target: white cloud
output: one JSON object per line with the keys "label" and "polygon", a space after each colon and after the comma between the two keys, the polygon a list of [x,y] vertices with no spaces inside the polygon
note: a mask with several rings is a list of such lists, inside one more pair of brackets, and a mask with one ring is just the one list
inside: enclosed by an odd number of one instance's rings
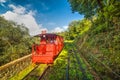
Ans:
{"label": "white cloud", "polygon": [[62,29],[63,28],[57,27],[51,32],[62,32],[64,30]]}
{"label": "white cloud", "polygon": [[10,20],[11,20],[18,23],[19,24],[23,24],[29,29],[30,35],[35,35],[41,33],[41,30],[45,29],[46,31],[46,28],[42,28],[42,25],[41,24],[37,24],[37,23],[34,17],[32,16],[35,15],[34,11],[31,10],[27,12],[25,7],[19,6],[15,6],[11,4],[11,5],[8,6],[13,9],[12,11],[8,11],[5,13],[1,15],[5,17],[5,19]]}
{"label": "white cloud", "polygon": [[8,0],[0,0],[0,5],[4,7],[5,7],[4,3]]}
{"label": "white cloud", "polygon": [[55,32],[53,33],[62,32],[66,30],[67,30],[68,26],[65,26],[61,27],[57,27],[55,28],[51,31],[49,32]]}
{"label": "white cloud", "polygon": [[69,26],[63,26],[63,28],[65,31],[68,27]]}
{"label": "white cloud", "polygon": [[0,3],[4,3],[8,0],[0,0]]}
{"label": "white cloud", "polygon": [[17,6],[17,7],[12,4],[10,4],[9,7],[12,8],[14,13],[21,14],[25,14],[26,13],[26,9],[25,8],[21,6]]}

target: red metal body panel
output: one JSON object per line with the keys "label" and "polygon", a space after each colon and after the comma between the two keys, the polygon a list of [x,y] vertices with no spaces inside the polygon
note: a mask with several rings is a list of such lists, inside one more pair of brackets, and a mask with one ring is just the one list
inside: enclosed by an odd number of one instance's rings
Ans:
{"label": "red metal body panel", "polygon": [[48,34],[44,32],[41,33],[43,34],[35,35],[41,38],[40,45],[33,45],[32,50],[32,61],[33,63],[37,63],[52,64],[54,61],[55,57],[59,54],[63,47],[63,37],[60,36],[55,34]]}

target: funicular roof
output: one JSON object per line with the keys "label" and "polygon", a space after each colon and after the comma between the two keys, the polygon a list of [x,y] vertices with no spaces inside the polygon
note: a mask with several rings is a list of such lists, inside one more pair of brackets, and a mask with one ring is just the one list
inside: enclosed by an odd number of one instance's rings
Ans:
{"label": "funicular roof", "polygon": [[56,38],[58,36],[55,34],[51,33],[47,33],[45,34],[39,34],[34,37],[41,37],[42,39],[43,35],[45,35],[47,37],[52,38],[52,37]]}

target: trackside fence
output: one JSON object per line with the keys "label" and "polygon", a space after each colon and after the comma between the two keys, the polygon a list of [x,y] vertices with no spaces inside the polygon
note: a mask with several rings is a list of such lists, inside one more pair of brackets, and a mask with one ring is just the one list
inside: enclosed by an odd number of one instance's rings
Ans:
{"label": "trackside fence", "polygon": [[16,74],[17,74],[24,69],[29,65],[31,64],[31,54],[23,57],[10,62],[2,66],[0,66],[0,80],[7,80]]}

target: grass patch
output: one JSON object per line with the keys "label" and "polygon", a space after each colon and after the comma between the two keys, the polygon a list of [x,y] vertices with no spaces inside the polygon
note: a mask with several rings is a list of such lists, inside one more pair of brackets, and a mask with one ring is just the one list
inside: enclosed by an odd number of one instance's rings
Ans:
{"label": "grass patch", "polygon": [[12,80],[22,80],[27,74],[33,70],[36,65],[34,64],[32,64],[30,65],[22,71],[11,78],[9,79]]}

